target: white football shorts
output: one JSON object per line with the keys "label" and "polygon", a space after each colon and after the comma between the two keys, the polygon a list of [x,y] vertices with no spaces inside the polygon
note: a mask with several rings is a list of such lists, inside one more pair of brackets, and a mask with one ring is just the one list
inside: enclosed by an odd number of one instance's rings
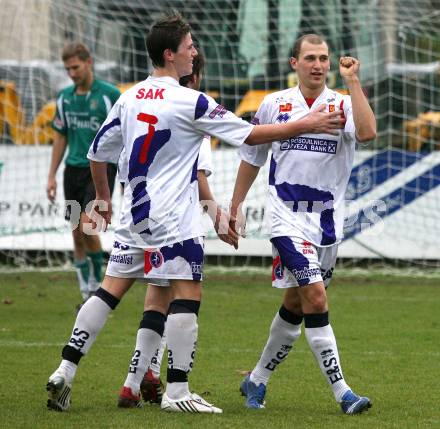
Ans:
{"label": "white football shorts", "polygon": [[169,286],[169,281],[174,279],[202,281],[203,277],[204,244],[203,237],[199,237],[186,240],[182,242],[155,249],[144,249],[137,247],[133,247],[117,241],[114,242],[107,266],[106,275],[125,278],[135,278],[139,280],[143,280],[161,286]]}
{"label": "white football shorts", "polygon": [[326,247],[318,247],[307,241],[300,238],[294,237],[280,236],[271,239],[272,245],[273,262],[272,275],[272,286],[278,288],[285,288],[303,286],[321,281],[323,281],[326,288],[331,280],[336,261],[338,245]]}

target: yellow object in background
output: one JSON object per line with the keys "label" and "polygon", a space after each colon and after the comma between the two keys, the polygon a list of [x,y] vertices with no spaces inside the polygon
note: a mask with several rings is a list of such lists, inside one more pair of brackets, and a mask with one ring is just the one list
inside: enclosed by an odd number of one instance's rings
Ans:
{"label": "yellow object in background", "polygon": [[52,144],[54,139],[54,135],[55,131],[51,128],[51,123],[55,115],[56,107],[55,101],[51,101],[44,105],[35,118],[31,125],[30,125],[25,128],[21,143],[24,144]]}
{"label": "yellow object in background", "polygon": [[275,91],[273,90],[248,90],[245,95],[239,104],[235,112],[237,116],[241,117],[245,115],[251,115],[257,111],[259,106],[263,100],[265,96]]}
{"label": "yellow object in background", "polygon": [[[413,151],[421,151],[423,144],[431,142],[440,142],[440,112],[435,112],[431,111],[419,114],[417,118],[412,120],[404,121],[403,126],[407,136],[408,150]],[[433,149],[440,148],[438,146]]]}
{"label": "yellow object in background", "polygon": [[21,139],[25,125],[25,122],[23,110],[21,106],[20,98],[16,90],[15,83],[10,81],[0,80],[0,134],[4,133],[7,126],[12,140],[16,143],[21,143]]}

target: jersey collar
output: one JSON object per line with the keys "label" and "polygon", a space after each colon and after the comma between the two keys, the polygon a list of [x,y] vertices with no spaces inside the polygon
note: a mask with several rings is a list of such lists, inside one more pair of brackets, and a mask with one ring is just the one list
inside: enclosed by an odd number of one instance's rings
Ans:
{"label": "jersey collar", "polygon": [[[90,90],[85,94],[80,94],[82,95],[86,95],[87,97],[92,93],[96,91],[99,87],[99,84],[97,79],[94,79],[91,86]],[[72,85],[72,89],[71,94],[74,95],[79,95],[77,94],[76,93],[76,86],[74,85]]]}
{"label": "jersey collar", "polygon": [[157,77],[149,76],[147,79],[147,81],[159,82],[163,82],[168,84],[176,86],[180,86],[178,81],[172,77],[171,76],[167,76]]}
{"label": "jersey collar", "polygon": [[[323,90],[320,94],[315,100],[311,108],[310,109],[315,108],[321,104],[325,103],[327,95],[329,89],[326,85]],[[299,85],[294,88],[296,95],[297,98],[300,102],[302,106],[308,109],[310,108],[308,106],[301,91],[300,90]]]}
{"label": "jersey collar", "polygon": [[89,92],[93,92],[97,90],[99,86],[98,80],[96,79],[94,79],[92,83],[92,85]]}

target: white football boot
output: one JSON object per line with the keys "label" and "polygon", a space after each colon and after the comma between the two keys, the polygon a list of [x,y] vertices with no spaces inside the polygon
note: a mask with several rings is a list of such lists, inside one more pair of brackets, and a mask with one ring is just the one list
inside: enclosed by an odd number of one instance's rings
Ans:
{"label": "white football boot", "polygon": [[57,369],[49,378],[46,388],[48,395],[47,408],[51,410],[60,411],[67,411],[70,406],[71,388],[72,384],[67,382],[67,377],[64,371]]}
{"label": "white football boot", "polygon": [[218,408],[211,404],[206,401],[196,393],[191,393],[184,397],[179,399],[175,400],[169,398],[166,392],[164,392],[161,404],[161,409],[165,411],[172,412],[199,413],[212,413],[219,414],[223,412],[222,409]]}

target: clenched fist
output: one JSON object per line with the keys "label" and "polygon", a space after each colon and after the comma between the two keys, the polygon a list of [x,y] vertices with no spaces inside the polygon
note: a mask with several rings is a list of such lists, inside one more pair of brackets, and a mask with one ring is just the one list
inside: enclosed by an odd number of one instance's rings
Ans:
{"label": "clenched fist", "polygon": [[355,59],[351,57],[341,57],[340,60],[340,65],[346,68],[350,68],[354,63],[355,65]]}
{"label": "clenched fist", "polygon": [[360,63],[356,58],[350,57],[341,57],[339,63],[339,71],[346,84],[353,79],[357,79],[357,75],[359,70]]}

